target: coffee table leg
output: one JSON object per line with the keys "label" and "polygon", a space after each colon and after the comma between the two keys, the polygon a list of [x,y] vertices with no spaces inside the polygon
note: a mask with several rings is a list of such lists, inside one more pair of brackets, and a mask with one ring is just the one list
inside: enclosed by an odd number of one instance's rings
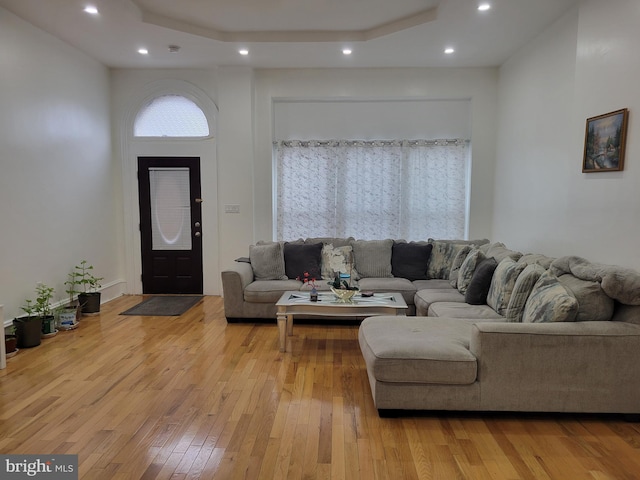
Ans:
{"label": "coffee table leg", "polygon": [[293,315],[287,315],[287,334],[288,336],[292,336],[293,334]]}
{"label": "coffee table leg", "polygon": [[286,351],[286,335],[287,319],[287,315],[278,312],[277,317],[277,321],[279,332],[279,349],[282,353]]}

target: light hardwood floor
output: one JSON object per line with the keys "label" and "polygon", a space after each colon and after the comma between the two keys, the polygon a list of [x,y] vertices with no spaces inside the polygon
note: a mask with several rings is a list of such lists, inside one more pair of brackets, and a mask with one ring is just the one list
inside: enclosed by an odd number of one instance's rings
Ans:
{"label": "light hardwood floor", "polygon": [[339,479],[640,479],[640,424],[625,422],[622,418],[581,415],[423,413],[392,419],[379,419],[372,400],[354,325],[295,325],[292,353],[279,353],[276,321],[271,324],[226,324],[220,297],[208,297],[181,317],[142,317],[118,315],[141,300],[139,296],[125,296],[103,305],[100,316],[84,317],[77,331],[62,332],[35,348],[21,350],[0,373],[0,453],[78,453],[81,479],[270,479],[274,478]]}

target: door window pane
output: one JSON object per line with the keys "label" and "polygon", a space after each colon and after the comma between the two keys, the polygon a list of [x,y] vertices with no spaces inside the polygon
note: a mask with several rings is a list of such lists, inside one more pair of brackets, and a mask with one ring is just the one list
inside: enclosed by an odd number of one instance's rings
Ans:
{"label": "door window pane", "polygon": [[189,168],[149,168],[151,207],[152,250],[191,250],[192,246],[191,239],[191,224]]}
{"label": "door window pane", "polygon": [[209,135],[209,128],[207,120],[202,110],[190,99],[177,95],[165,95],[154,98],[151,102],[141,109],[136,118],[134,125],[134,136],[139,137],[205,137]]}

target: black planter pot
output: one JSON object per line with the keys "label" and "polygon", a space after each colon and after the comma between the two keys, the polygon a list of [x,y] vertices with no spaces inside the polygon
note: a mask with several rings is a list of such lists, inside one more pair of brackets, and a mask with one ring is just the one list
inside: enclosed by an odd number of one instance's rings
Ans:
{"label": "black planter pot", "polygon": [[78,295],[78,300],[83,314],[100,313],[100,308],[101,292],[90,292],[88,293],[82,293]]}
{"label": "black planter pot", "polygon": [[42,319],[41,317],[23,317],[21,318],[16,318],[13,322],[16,329],[17,342],[18,348],[31,348],[40,345],[41,341]]}
{"label": "black planter pot", "polygon": [[14,352],[17,348],[17,337],[14,335],[5,335],[5,340],[6,354],[10,354]]}

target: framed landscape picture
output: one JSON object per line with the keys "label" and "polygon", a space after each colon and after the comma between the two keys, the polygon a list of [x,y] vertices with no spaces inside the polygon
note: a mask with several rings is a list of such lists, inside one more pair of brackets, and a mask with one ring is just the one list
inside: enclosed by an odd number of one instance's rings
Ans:
{"label": "framed landscape picture", "polygon": [[626,108],[587,119],[586,124],[584,154],[582,172],[622,171],[624,164],[625,148],[628,117],[628,110]]}

